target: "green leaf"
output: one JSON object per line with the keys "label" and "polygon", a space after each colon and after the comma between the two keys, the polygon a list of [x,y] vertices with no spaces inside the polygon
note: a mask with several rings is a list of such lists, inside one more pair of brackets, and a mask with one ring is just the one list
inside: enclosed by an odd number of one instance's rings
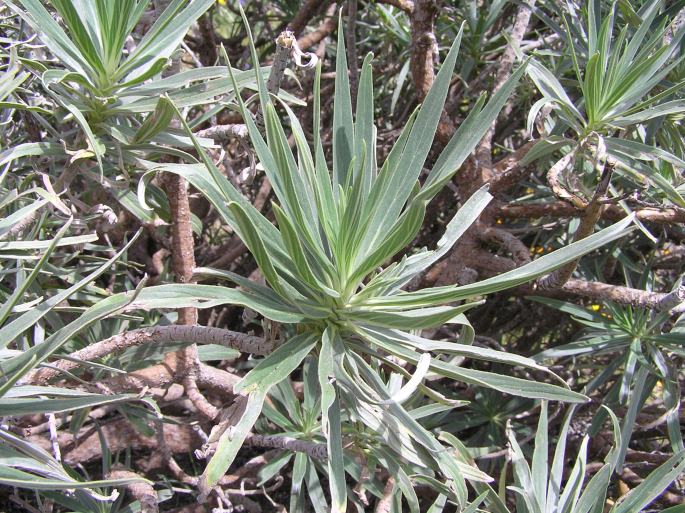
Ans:
{"label": "green leaf", "polygon": [[39,0],[19,0],[24,9],[19,8],[9,0],[5,3],[17,14],[23,18],[40,36],[43,42],[50,47],[52,53],[73,70],[87,77],[97,77],[97,70],[84,56],[81,50],[52,17]]}
{"label": "green leaf", "polygon": [[[439,375],[474,385],[483,386],[514,395],[523,397],[573,402],[584,402],[588,399],[583,395],[561,387],[545,383],[535,382],[502,374],[498,374],[460,367],[454,364],[432,359],[430,369]],[[420,357],[419,353],[396,343],[389,343],[381,337],[376,336],[374,332],[368,328],[362,326],[353,328],[356,333],[369,343],[376,345],[389,353],[417,366]]]}
{"label": "green leaf", "polygon": [[255,258],[259,267],[267,281],[276,292],[284,299],[289,297],[283,286],[279,276],[275,269],[260,235],[253,225],[244,209],[238,203],[232,202],[228,204],[228,209],[232,212],[237,225],[241,232],[241,237],[246,246],[248,247]]}
{"label": "green leaf", "polygon": [[610,511],[610,513],[632,513],[641,510],[648,505],[666,489],[682,472],[685,468],[685,451],[674,455],[652,472],[635,488],[626,495],[621,498]]}
{"label": "green leaf", "polygon": [[316,336],[309,333],[297,335],[281,345],[274,351],[262,360],[239,382],[234,387],[234,393],[248,394],[258,390],[267,390],[289,376],[300,364],[318,341]]}
{"label": "green leaf", "polygon": [[32,310],[25,313],[0,329],[0,349],[5,347],[27,329],[35,324],[51,310],[60,303],[65,300],[78,291],[85,287],[105,272],[110,270],[112,265],[135,241],[140,233],[139,231],[126,245],[122,250],[93,272],[89,274],[69,288],[61,291],[45,301]]}
{"label": "green leaf", "polygon": [[[39,260],[35,265],[30,274],[16,287],[9,298],[5,301],[0,309],[0,325],[4,324],[7,318],[10,314],[17,303],[23,296],[26,291],[36,279],[62,238],[73,222],[73,218],[69,218],[55,236],[52,240]],[[42,205],[44,202],[35,202],[33,205],[37,203]]]}
{"label": "green leaf", "polygon": [[46,398],[0,398],[0,406],[4,414],[12,416],[21,416],[42,413],[61,413],[96,406],[143,400],[142,398],[135,394],[104,395],[94,394],[83,394],[82,397],[64,399]]}
{"label": "green leaf", "polygon": [[438,74],[419,111],[408,137],[405,151],[402,156],[402,164],[396,169],[391,170],[385,167],[374,184],[369,199],[373,206],[368,223],[369,231],[365,234],[363,248],[375,249],[375,241],[385,236],[395,224],[417,181],[433,142],[433,138],[436,131],[447,93],[459,50],[463,27],[453,43]]}
{"label": "green leaf", "polygon": [[200,479],[200,488],[203,494],[207,493],[225,473],[232,463],[245,438],[256,422],[262,410],[265,398],[270,388],[287,378],[300,364],[317,342],[317,338],[311,334],[302,334],[294,337],[277,349],[263,360],[238,383],[234,387],[235,394],[249,393],[248,397],[241,396],[243,411],[240,419],[236,425],[230,428],[221,436],[215,453],[207,466]]}
{"label": "green leaf", "polygon": [[151,140],[154,136],[168,128],[175,113],[174,106],[167,97],[162,96],[158,101],[154,112],[147,117],[137,131],[133,141],[134,145]]}
{"label": "green leaf", "polygon": [[261,414],[268,386],[265,386],[246,397],[242,396],[235,401],[240,401],[242,413],[239,421],[224,432],[219,439],[215,452],[201,476],[198,485],[201,495],[206,497],[210,490],[226,472],[232,463],[250,431]]}
{"label": "green leaf", "polygon": [[342,359],[344,351],[337,331],[334,327],[329,326],[324,332],[321,341],[321,347],[318,365],[318,375],[321,394],[322,429],[327,441],[329,482],[331,498],[331,513],[344,513],[347,508],[347,492],[345,479],[344,460],[342,445],[342,437],[339,400],[337,394],[337,387],[330,380],[335,377],[334,364]]}
{"label": "green leaf", "polygon": [[527,61],[513,72],[511,76],[493,96],[482,110],[480,100],[456,131],[443,151],[428,176],[419,194],[412,201],[429,201],[438,193],[460,168],[463,163],[472,152],[495,120],[504,105],[518,84],[526,69]]}
{"label": "green leaf", "polygon": [[421,329],[442,326],[466,311],[482,304],[482,302],[473,302],[454,307],[445,306],[403,311],[385,311],[378,309],[350,309],[345,311],[345,317],[354,322],[374,326],[398,329]]}
{"label": "green leaf", "polygon": [[537,429],[535,436],[535,445],[532,462],[532,480],[534,495],[536,501],[541,512],[545,511],[545,502],[548,486],[548,406],[547,401],[542,401]]}
{"label": "green leaf", "polygon": [[588,237],[544,256],[526,265],[483,281],[468,285],[439,287],[417,291],[365,299],[359,303],[368,306],[381,306],[423,307],[460,300],[478,295],[487,294],[516,286],[546,274],[579,257],[631,232],[633,228],[629,228],[634,216],[629,216],[623,220]]}
{"label": "green leaf", "polygon": [[245,306],[254,310],[272,320],[285,323],[297,323],[305,320],[303,314],[292,307],[282,302],[274,295],[270,298],[235,289],[217,286],[188,284],[170,284],[144,288],[129,309],[150,309],[167,308],[171,309],[187,307],[198,308],[209,308],[220,305],[231,304]]}
{"label": "green leaf", "polygon": [[333,191],[337,198],[339,185],[344,187],[353,182],[353,177],[347,175],[355,152],[355,141],[349,78],[345,44],[341,13],[338,19],[338,33],[336,63],[335,85],[332,134],[333,138]]}
{"label": "green leaf", "polygon": [[169,58],[173,52],[179,45],[192,24],[213,4],[215,0],[198,0],[191,2],[184,0],[173,0],[158,18],[139,43],[134,51],[117,71],[114,79],[117,81],[122,79],[131,80],[143,74],[161,58]]}

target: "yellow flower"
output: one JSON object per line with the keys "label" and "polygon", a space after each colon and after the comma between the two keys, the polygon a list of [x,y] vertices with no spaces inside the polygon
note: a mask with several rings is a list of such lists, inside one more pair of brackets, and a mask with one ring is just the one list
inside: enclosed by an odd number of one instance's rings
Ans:
{"label": "yellow flower", "polygon": [[601,307],[599,304],[592,304],[591,306],[590,304],[590,309],[595,312],[599,311]]}
{"label": "yellow flower", "polygon": [[226,4],[226,0],[217,0],[217,4],[218,3],[223,6],[227,5]]}
{"label": "yellow flower", "polygon": [[525,191],[526,194],[530,194],[534,193],[534,189],[529,187],[530,188],[526,188]]}

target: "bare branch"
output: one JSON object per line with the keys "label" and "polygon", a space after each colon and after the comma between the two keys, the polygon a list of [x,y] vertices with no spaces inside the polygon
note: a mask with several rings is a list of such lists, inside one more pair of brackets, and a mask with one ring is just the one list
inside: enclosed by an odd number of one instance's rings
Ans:
{"label": "bare branch", "polygon": [[409,0],[376,0],[377,4],[378,3],[389,5],[397,8],[403,11],[410,16],[413,13],[415,6],[413,1]]}
{"label": "bare branch", "polygon": [[288,436],[272,435],[267,435],[249,434],[245,440],[245,444],[252,447],[273,448],[305,453],[313,458],[324,460],[327,456],[327,445],[305,440],[299,440]]}
{"label": "bare branch", "polygon": [[511,254],[518,267],[524,265],[531,261],[529,248],[515,236],[506,230],[494,227],[488,227],[478,235],[481,240],[497,244],[507,249]]}
{"label": "bare branch", "polygon": [[299,36],[313,17],[323,8],[329,4],[332,0],[306,0],[301,5],[298,11],[288,25],[289,29],[293,32],[295,36]]}
{"label": "bare branch", "polygon": [[538,141],[534,140],[527,142],[512,153],[503,158],[494,165],[494,171],[489,183],[490,185],[489,190],[492,194],[506,191],[518,183],[529,172],[527,167],[521,165],[521,162],[526,155]]}
{"label": "bare branch", "polygon": [[[157,499],[157,495],[151,483],[140,481],[136,481],[125,486],[126,489],[133,498],[139,501],[142,513],[158,513],[159,509]],[[139,478],[138,474],[122,468],[116,468],[107,475],[107,479],[124,479]]]}
{"label": "bare branch", "polygon": [[[561,201],[554,202],[495,206],[495,214],[500,217],[516,219],[521,218],[562,217],[577,217],[582,214],[582,210],[578,209],[569,203]],[[638,220],[646,222],[669,223],[685,223],[685,211],[664,207],[666,208],[642,208],[634,211]],[[601,211],[601,218],[614,221],[622,219],[626,216],[626,212],[620,207],[616,205],[604,205]]]}
{"label": "bare branch", "polygon": [[242,352],[263,355],[270,353],[274,348],[275,342],[258,337],[219,328],[196,326],[171,325],[137,329],[114,336],[75,352],[70,355],[70,360],[63,360],[55,364],[53,369],[38,369],[27,376],[26,381],[33,384],[43,384],[58,375],[59,371],[69,371],[79,366],[81,362],[92,361],[112,353],[120,352],[130,347],[153,343],[189,342],[195,344],[215,344],[236,349]]}
{"label": "bare branch", "polygon": [[304,35],[297,40],[297,43],[301,50],[305,50],[319,43],[334,31],[336,27],[335,13],[336,5],[332,4],[327,11],[323,20],[317,29]]}
{"label": "bare branch", "polygon": [[[604,168],[600,181],[591,200],[584,211],[579,225],[574,235],[574,242],[580,241],[593,233],[596,224],[599,219],[601,213],[602,203],[606,196],[612,174],[613,167],[607,163]],[[536,286],[538,290],[546,290],[558,288],[570,279],[578,264],[579,259],[576,259],[537,281]]]}
{"label": "bare branch", "polygon": [[384,488],[382,497],[379,500],[373,513],[389,513],[392,508],[392,502],[393,494],[395,487],[395,480],[393,476],[389,476],[387,480]]}
{"label": "bare branch", "polygon": [[434,33],[435,29],[435,21],[438,11],[435,0],[416,0],[411,17],[411,71],[416,92],[419,102],[423,101],[432,86],[435,76],[434,63],[437,58],[437,41]]}
{"label": "bare branch", "polygon": [[561,287],[561,291],[604,301],[612,301],[617,303],[636,307],[654,309],[658,311],[674,310],[679,311],[683,300],[685,300],[685,288],[681,287],[670,293],[661,293],[649,292],[637,289],[597,282],[592,282],[576,279],[570,279]]}
{"label": "bare branch", "polygon": [[248,136],[248,131],[245,124],[227,124],[225,125],[217,125],[198,131],[195,135],[199,137],[216,139],[221,140],[228,140],[232,138],[245,140]]}
{"label": "bare branch", "polygon": [[[530,21],[532,10],[537,0],[526,0],[519,5],[511,32],[509,36],[509,43],[501,57],[498,60],[498,65],[492,94],[494,94],[502,88],[511,75],[516,56],[516,48],[520,46]],[[474,152],[480,169],[480,173],[483,183],[489,182],[493,175],[492,154],[492,145],[497,123],[496,119],[491,125]]]}

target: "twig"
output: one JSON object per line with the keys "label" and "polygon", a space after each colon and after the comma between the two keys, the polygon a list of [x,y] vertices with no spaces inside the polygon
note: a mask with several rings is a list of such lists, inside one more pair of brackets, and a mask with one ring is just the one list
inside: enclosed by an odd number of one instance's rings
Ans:
{"label": "twig", "polygon": [[[276,39],[276,48],[274,57],[269,76],[267,80],[267,88],[268,92],[274,95],[278,93],[285,71],[290,61],[293,50],[293,44],[296,42],[294,34],[289,30],[284,30]],[[264,132],[264,124],[263,113],[260,106],[257,111],[255,123],[259,127],[260,131]]]}
{"label": "twig", "polygon": [[193,486],[197,486],[198,478],[188,475],[178,464],[173,457],[173,454],[167,445],[166,441],[166,437],[164,432],[165,428],[165,423],[161,421],[156,421],[156,433],[157,447],[161,455],[163,461],[172,473],[176,479],[184,483]]}
{"label": "twig", "polygon": [[55,459],[56,461],[61,461],[61,455],[60,448],[58,443],[57,432],[56,421],[54,413],[47,414],[48,419],[49,433]]}
{"label": "twig", "polygon": [[[201,363],[198,374],[197,379],[198,384],[208,387],[221,393],[225,396],[229,397],[234,394],[233,389],[234,385],[242,378],[238,376],[212,366]],[[215,414],[212,418],[216,418]]]}
{"label": "twig", "polygon": [[531,261],[529,248],[515,236],[506,230],[494,227],[489,227],[478,234],[481,240],[497,244],[507,249],[511,254],[517,266],[525,265]]}
{"label": "twig", "polygon": [[[529,24],[532,10],[537,0],[526,0],[519,5],[510,36],[510,41],[501,57],[499,59],[492,94],[498,92],[510,77],[512,72],[516,56],[516,50],[523,38]],[[482,183],[489,182],[493,175],[492,154],[492,146],[497,124],[497,119],[491,125],[478,145],[475,151],[475,157],[479,167]]]}
{"label": "twig", "polygon": [[228,243],[223,246],[224,251],[218,252],[222,255],[208,265],[212,268],[222,269],[227,268],[227,266],[243,254],[247,252],[248,250],[244,243],[235,237],[230,239]]}
{"label": "twig", "polygon": [[317,29],[302,36],[297,41],[299,47],[304,50],[309,48],[314,45],[318,44],[328,36],[335,30],[336,24],[334,15],[335,11],[335,4],[333,4],[326,13],[326,15],[324,19]]}
{"label": "twig", "polygon": [[379,500],[373,513],[388,513],[391,511],[392,501],[395,485],[395,481],[394,477],[390,476],[387,480],[384,488],[382,497]]}
{"label": "twig", "polygon": [[[142,513],[157,513],[159,512],[157,495],[152,485],[146,482],[138,481],[124,485],[126,489],[133,498],[139,501]],[[111,471],[106,478],[111,479],[122,479],[139,478],[138,473],[118,468]]]}
{"label": "twig", "polygon": [[489,182],[490,186],[488,190],[492,193],[498,193],[506,191],[515,185],[529,172],[527,167],[521,165],[521,162],[527,154],[538,141],[533,140],[527,142],[521,146],[512,153],[503,158],[494,165],[493,175]]}
{"label": "twig", "polygon": [[248,131],[245,124],[228,124],[224,125],[217,125],[198,131],[195,135],[199,137],[223,140],[228,140],[232,138],[245,140],[248,136]]}
{"label": "twig", "polygon": [[305,0],[302,4],[290,23],[289,22],[288,27],[296,37],[300,35],[308,23],[316,14],[321,9],[331,3],[331,0]]}
{"label": "twig", "polygon": [[[601,202],[605,197],[608,189],[613,170],[612,166],[607,164],[604,167],[599,183],[591,200],[585,209],[579,225],[574,235],[574,242],[580,241],[593,233],[596,224],[600,217],[602,205]],[[556,270],[550,274],[537,280],[536,285],[537,289],[542,290],[556,289],[560,287],[570,279],[578,264],[579,258]]]}
{"label": "twig", "polygon": [[[582,211],[571,204],[564,201],[552,201],[554,202],[503,205],[494,207],[494,211],[497,216],[514,219],[521,218],[562,217],[576,217],[582,214]],[[662,209],[656,208],[645,208],[632,211],[640,221],[670,224],[675,223],[685,223],[685,212],[671,208],[666,207]],[[604,205],[600,212],[601,219],[614,220],[620,220],[626,216],[626,212],[620,207],[616,205]]]}
{"label": "twig", "polygon": [[385,4],[396,7],[404,12],[409,15],[413,13],[415,6],[413,1],[409,0],[376,0],[377,3]]}
{"label": "twig", "polygon": [[24,510],[30,513],[44,513],[18,496],[14,494],[9,496],[10,501],[14,503],[20,507],[25,509]]}
{"label": "twig", "polygon": [[20,238],[36,219],[38,214],[41,209],[36,209],[21,219],[8,230],[7,235],[10,239]]}
{"label": "twig", "polygon": [[26,379],[26,383],[43,384],[58,375],[59,371],[68,371],[74,369],[83,362],[92,361],[110,354],[120,352],[128,348],[151,343],[169,343],[183,341],[195,344],[215,344],[236,349],[242,352],[263,355],[270,353],[274,347],[274,342],[262,338],[224,329],[200,326],[170,325],[172,326],[158,326],[150,328],[143,328],[122,333],[91,345],[70,355],[70,360],[64,360],[56,363],[53,369],[40,369],[29,374]]}
{"label": "twig", "polygon": [[250,434],[245,440],[245,444],[249,446],[267,448],[275,448],[297,452],[303,452],[313,458],[324,460],[327,456],[327,445],[305,440],[299,440],[288,436],[272,435],[266,435]]}
{"label": "twig", "polygon": [[576,279],[570,279],[561,287],[561,291],[599,300],[612,301],[620,304],[643,308],[659,310],[671,310],[677,313],[681,310],[682,303],[679,305],[675,303],[676,298],[680,298],[685,296],[685,291],[682,286],[676,291],[669,293],[657,293],[615,285],[597,282],[592,282]]}

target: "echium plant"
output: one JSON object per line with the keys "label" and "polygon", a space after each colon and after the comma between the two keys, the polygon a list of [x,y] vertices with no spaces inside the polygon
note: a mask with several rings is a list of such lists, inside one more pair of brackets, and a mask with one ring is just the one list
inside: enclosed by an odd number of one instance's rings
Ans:
{"label": "echium plant", "polygon": [[580,513],[630,513],[642,511],[680,475],[685,467],[685,451],[679,451],[648,475],[640,484],[624,495],[609,508],[606,500],[611,477],[615,470],[621,467],[622,432],[618,420],[611,410],[606,409],[606,414],[610,417],[615,443],[608,451],[603,466],[586,482],[588,435],[583,437],[572,467],[564,479],[567,457],[567,438],[576,407],[571,407],[565,416],[550,465],[548,461],[549,443],[547,401],[541,403],[541,412],[537,428],[531,464],[527,462],[510,426],[507,430],[510,456],[516,485],[507,487],[516,493],[516,513],[540,513],[557,512]]}
{"label": "echium plant", "polygon": [[[0,107],[31,111],[51,137],[44,141],[17,145],[0,154],[0,165],[31,156],[48,157],[58,165],[53,175],[77,167],[78,176],[96,183],[96,189],[106,188],[122,206],[143,222],[155,223],[155,213],[141,209],[129,187],[134,158],[156,159],[164,154],[193,160],[185,150],[192,145],[181,131],[168,125],[174,110],[160,98],[166,95],[180,108],[211,105],[205,114],[194,121],[200,123],[223,110],[232,99],[233,91],[224,67],[214,66],[183,70],[165,77],[161,77],[192,24],[212,6],[214,0],[171,0],[161,12],[156,11],[155,21],[139,39],[136,34],[151,0],[116,0],[69,1],[7,0],[8,9],[22,20],[22,31],[32,30],[47,48],[51,59],[40,59],[30,54],[19,56],[25,73],[36,81],[36,105],[22,101],[3,105],[0,90]],[[241,87],[255,89],[252,72],[239,71],[237,75]],[[65,125],[72,120],[78,127],[61,132],[52,126],[53,120]],[[156,212],[166,218],[163,199]],[[205,147],[212,145],[211,139],[200,139]],[[92,172],[94,156],[100,173]]]}
{"label": "echium plant", "polygon": [[[438,287],[406,292],[401,288],[444,255],[478,216],[491,198],[486,189],[478,192],[456,213],[434,251],[426,249],[392,260],[420,231],[427,205],[460,167],[497,115],[523,73],[522,66],[488,102],[481,98],[439,157],[423,182],[418,182],[434,136],[458,54],[461,32],[454,42],[425,101],[408,122],[382,166],[377,164],[370,54],[365,58],[361,72],[355,112],[352,107],[343,35],[339,31],[334,103],[332,171],[328,169],[321,140],[319,70],[315,82],[313,134],[313,152],[296,115],[284,104],[297,153],[292,152],[281,120],[260,76],[256,76],[265,126],[264,138],[240,96],[236,95],[257,155],[279,201],[273,205],[277,228],[229,183],[195,141],[204,165],[168,164],[153,166],[141,161],[142,166],[183,175],[211,201],[226,223],[234,229],[254,256],[268,286],[262,286],[229,272],[200,269],[196,272],[226,278],[244,289],[233,293],[239,301],[279,324],[282,341],[277,349],[262,360],[234,387],[239,398],[238,421],[223,433],[198,485],[205,496],[229,467],[259,416],[269,390],[299,368],[306,355],[315,355],[322,434],[326,440],[328,477],[332,512],[345,512],[348,496],[345,473],[353,466],[349,435],[359,425],[367,430],[362,452],[376,448],[400,462],[411,464],[422,479],[438,490],[442,498],[465,508],[468,496],[465,475],[483,475],[454,456],[456,448],[446,448],[402,406],[412,396],[425,395],[438,404],[454,402],[423,383],[425,376],[443,377],[524,397],[576,402],[587,399],[562,384],[554,385],[458,366],[454,358],[465,357],[537,369],[545,369],[527,358],[471,345],[473,331],[463,313],[483,301],[458,302],[521,284],[544,274],[625,234],[630,218],[513,271],[471,285]],[[415,333],[449,323],[463,325],[459,343],[425,339]],[[412,511],[418,511],[418,503],[410,485],[401,489]],[[202,295],[217,288],[204,285],[186,285],[185,289]],[[259,62],[251,44],[253,62]]]}
{"label": "echium plant", "polygon": [[[531,59],[527,72],[543,97],[532,106],[528,116],[528,128],[532,133],[534,122],[542,108],[551,108],[554,115],[545,117],[546,136],[526,160],[531,161],[545,151],[567,147],[569,151],[554,167],[561,176],[582,171],[573,167],[573,162],[586,163],[608,157],[618,176],[644,187],[650,185],[649,195],[655,200],[683,207],[681,170],[685,167],[685,161],[671,151],[672,146],[657,146],[662,123],[669,118],[679,119],[685,111],[682,93],[685,82],[681,76],[674,75],[685,58],[681,50],[685,29],[670,21],[667,3],[660,0],[644,3],[636,14],[629,3],[612,2],[607,12],[602,13],[602,2],[593,0],[584,3],[582,18],[571,2],[563,4],[551,2],[547,5],[563,21],[559,24],[538,9],[538,14],[566,43],[570,56],[561,55],[555,70],[548,68],[537,59]],[[633,12],[630,21],[616,27],[617,9]],[[558,79],[570,68],[572,72],[565,81]],[[574,197],[563,198],[574,202]]]}

